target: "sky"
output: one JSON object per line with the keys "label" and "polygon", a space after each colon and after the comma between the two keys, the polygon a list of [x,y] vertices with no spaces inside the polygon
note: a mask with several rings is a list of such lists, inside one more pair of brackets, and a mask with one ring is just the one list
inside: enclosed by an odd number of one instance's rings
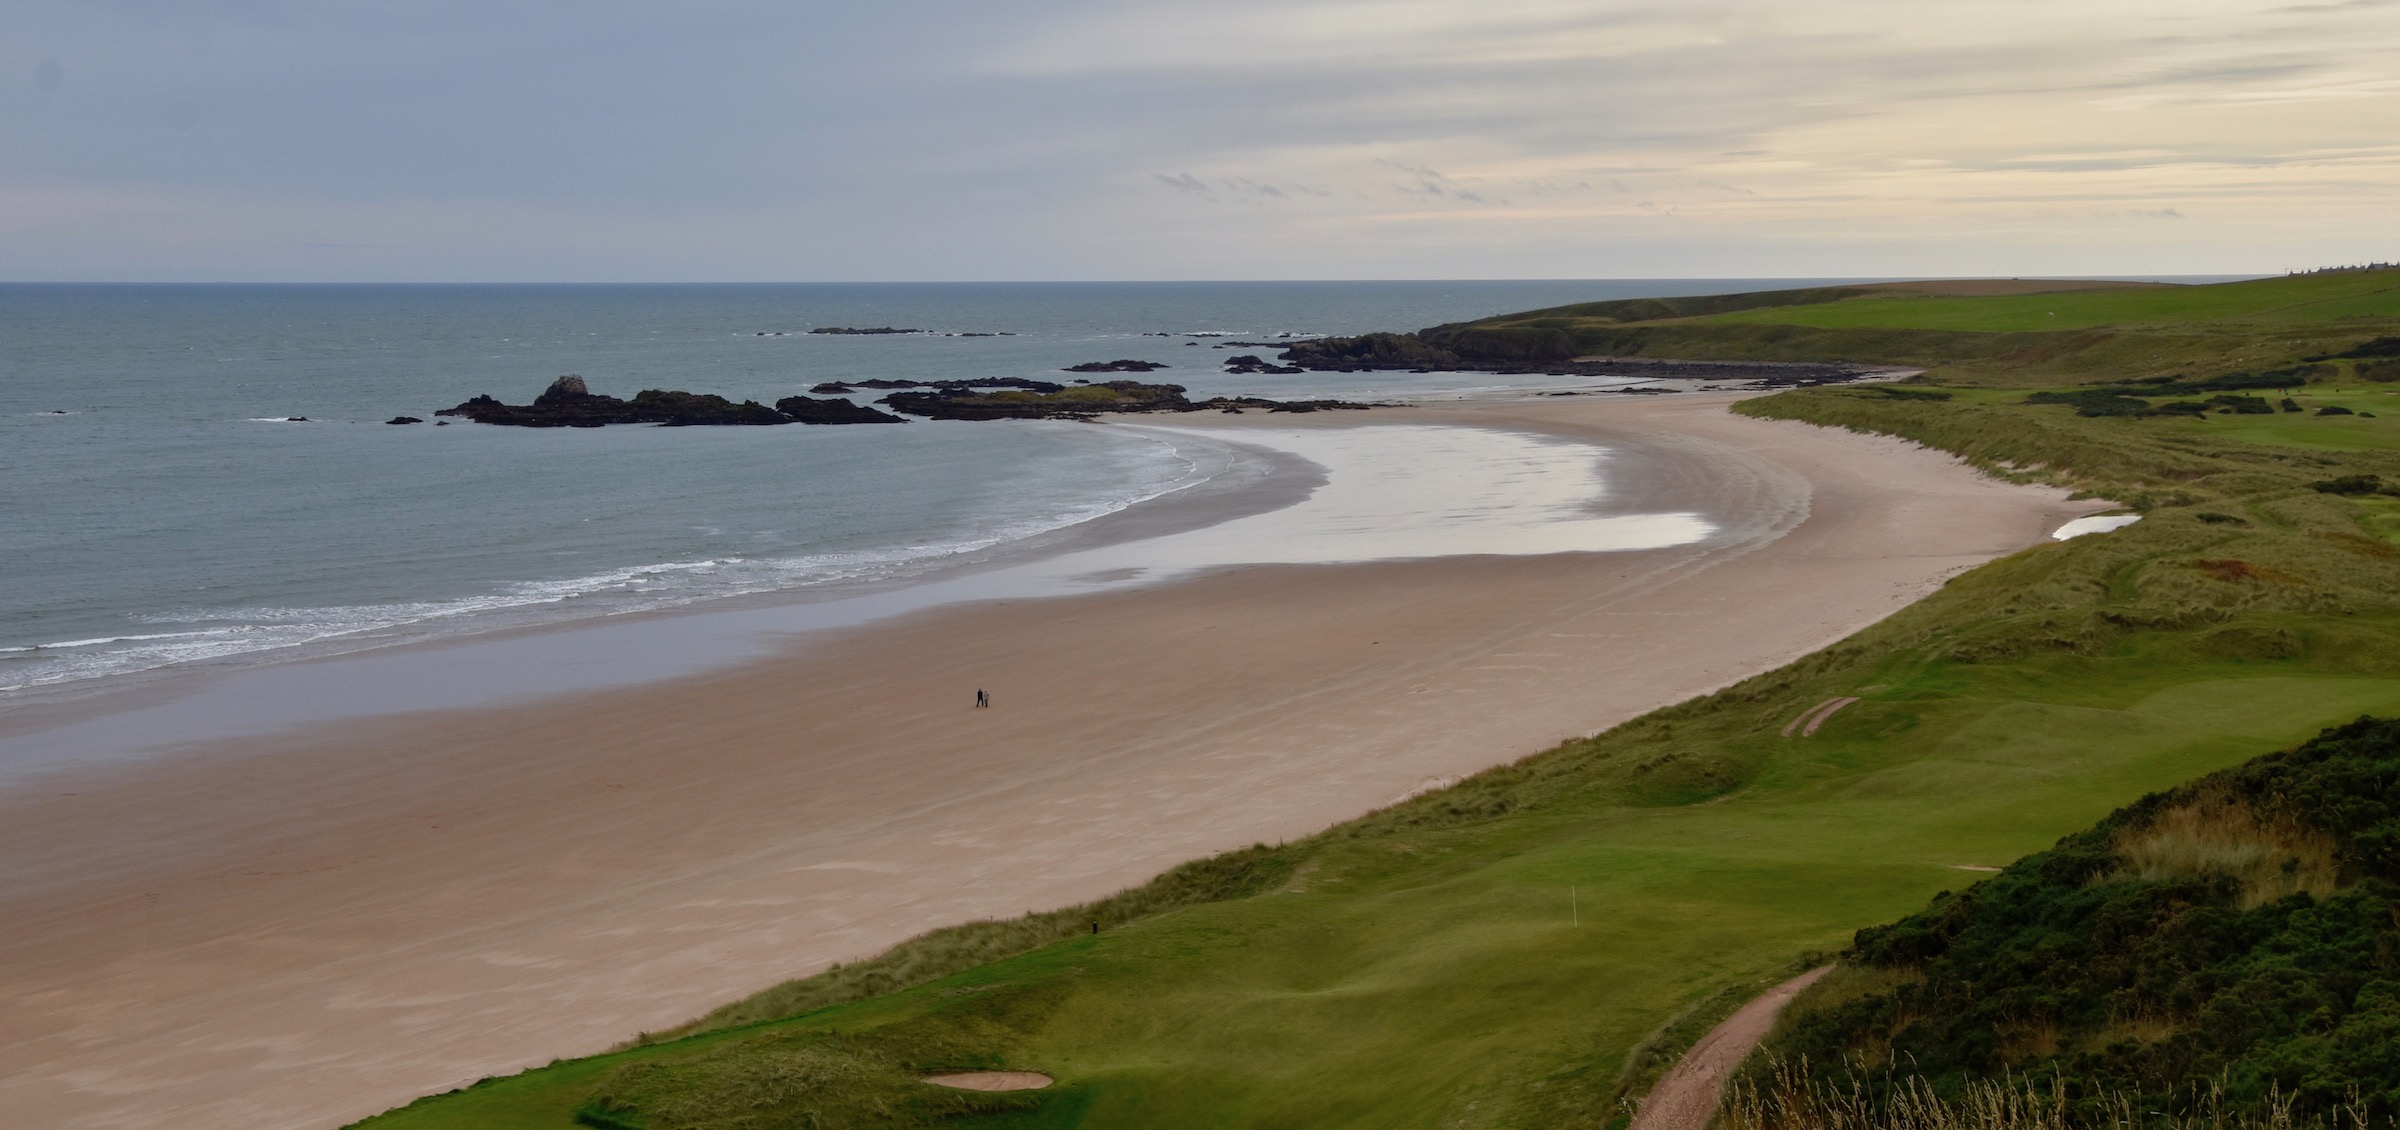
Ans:
{"label": "sky", "polygon": [[578,2],[489,0],[0,0],[0,279],[76,281],[641,281],[1799,277],[2248,273],[2400,257],[2400,0],[974,0]]}

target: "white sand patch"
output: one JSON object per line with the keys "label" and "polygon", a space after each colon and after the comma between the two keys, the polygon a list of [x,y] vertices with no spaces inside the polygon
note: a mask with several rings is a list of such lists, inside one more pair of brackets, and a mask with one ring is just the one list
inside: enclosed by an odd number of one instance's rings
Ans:
{"label": "white sand patch", "polygon": [[1054,1081],[1050,1076],[1031,1072],[974,1072],[926,1076],[922,1081],[929,1084],[953,1088],[986,1092],[1004,1092],[1040,1089],[1051,1085]]}
{"label": "white sand patch", "polygon": [[2053,540],[2063,541],[2083,535],[2108,532],[2129,526],[2141,520],[2141,515],[2102,515],[2077,518],[2059,527],[2051,536]]}

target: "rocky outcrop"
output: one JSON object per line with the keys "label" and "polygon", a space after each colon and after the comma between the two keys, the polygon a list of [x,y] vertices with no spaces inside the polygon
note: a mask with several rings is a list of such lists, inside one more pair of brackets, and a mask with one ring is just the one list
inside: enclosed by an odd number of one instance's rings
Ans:
{"label": "rocky outcrop", "polygon": [[[819,384],[812,392],[854,391],[858,388],[904,388],[878,401],[900,412],[944,420],[1034,419],[1093,419],[1102,414],[1201,411],[1205,410],[1291,412],[1366,408],[1370,405],[1330,400],[1276,401],[1259,398],[1218,398],[1197,402],[1189,400],[1182,386],[1145,384],[1128,380],[1070,386],[1021,378],[997,378],[988,380],[942,381],[875,380]],[[580,377],[560,377],[530,405],[509,405],[485,394],[435,414],[500,425],[534,427],[599,427],[611,424],[644,423],[676,426],[901,423],[904,417],[843,398],[785,397],[770,407],[749,400],[736,404],[720,396],[669,390],[644,390],[629,401],[591,393]]]}
{"label": "rocky outcrop", "polygon": [[854,392],[860,389],[892,390],[899,389],[928,389],[969,390],[985,388],[1007,388],[1041,392],[1061,392],[1066,386],[1052,382],[1023,378],[993,378],[927,381],[877,378],[871,379],[820,383],[809,390],[816,394],[837,394]]}
{"label": "rocky outcrop", "polygon": [[775,410],[797,422],[805,424],[904,423],[904,418],[870,407],[859,405],[843,398],[819,399],[795,396],[777,400]]}
{"label": "rocky outcrop", "polygon": [[886,326],[866,328],[854,327],[822,327],[812,328],[809,333],[815,335],[839,335],[862,336],[904,335],[927,332],[914,328],[899,328]]}
{"label": "rocky outcrop", "polygon": [[1227,373],[1235,374],[1256,374],[1261,373],[1283,375],[1301,374],[1306,371],[1303,367],[1295,365],[1276,365],[1255,355],[1245,354],[1229,358],[1225,363]]}
{"label": "rocky outcrop", "polygon": [[402,415],[386,421],[387,425],[402,425],[419,424],[424,422],[421,418]]}
{"label": "rocky outcrop", "polygon": [[1464,359],[1447,349],[1427,342],[1416,335],[1378,332],[1346,338],[1327,338],[1295,343],[1282,354],[1282,360],[1309,369],[1335,371],[1353,371],[1425,369],[1458,369],[1464,364]]}
{"label": "rocky outcrop", "polygon": [[1166,364],[1128,359],[1119,359],[1106,362],[1088,362],[1070,366],[1062,371],[1081,373],[1146,373],[1172,366]]}
{"label": "rocky outcrop", "polygon": [[1366,409],[1373,405],[1330,400],[1276,401],[1259,398],[1217,398],[1196,402],[1189,400],[1183,386],[1122,380],[1086,385],[1047,393],[1012,390],[990,393],[951,389],[928,392],[897,392],[880,401],[899,411],[938,419],[961,420],[1015,419],[1094,419],[1103,414],[1259,410],[1273,412],[1307,412],[1336,409]]}
{"label": "rocky outcrop", "polygon": [[435,415],[461,417],[480,423],[532,427],[598,427],[614,424],[648,423],[669,426],[768,426],[798,422],[819,423],[898,422],[898,417],[843,401],[805,403],[835,405],[839,408],[803,407],[808,419],[751,401],[736,403],[721,396],[675,390],[645,389],[629,401],[591,393],[580,376],[564,376],[553,382],[531,405],[507,405],[488,395],[480,395]]}

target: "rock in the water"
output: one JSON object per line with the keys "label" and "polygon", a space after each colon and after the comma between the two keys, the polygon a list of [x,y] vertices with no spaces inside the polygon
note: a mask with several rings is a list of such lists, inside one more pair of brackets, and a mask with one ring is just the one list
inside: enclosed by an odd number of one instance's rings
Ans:
{"label": "rock in the water", "polygon": [[1145,373],[1172,366],[1160,363],[1128,359],[1119,359],[1114,361],[1104,362],[1087,362],[1068,367],[1062,371],[1085,373],[1120,372]]}
{"label": "rock in the water", "polygon": [[1262,360],[1258,355],[1244,354],[1228,358],[1225,363],[1228,372],[1236,374],[1249,374],[1264,373],[1282,375],[1291,375],[1306,372],[1302,367],[1278,365]]}
{"label": "rock in the water", "polygon": [[420,418],[404,415],[395,417],[385,422],[390,425],[400,425],[419,424],[425,422]]}
{"label": "rock in the water", "polygon": [[1184,386],[1119,380],[1048,392],[1007,391],[990,393],[953,389],[930,392],[897,392],[880,401],[900,411],[941,419],[964,420],[1017,419],[1095,419],[1101,414],[1184,412],[1212,409],[1257,408],[1272,412],[1308,412],[1329,409],[1365,409],[1372,405],[1333,401],[1273,401],[1257,398],[1218,398],[1196,403],[1187,399]]}
{"label": "rock in the water", "polygon": [[903,418],[868,406],[858,405],[845,398],[819,399],[795,396],[776,401],[775,410],[802,424],[841,424],[906,422]]}
{"label": "rock in the water", "polygon": [[624,423],[654,423],[675,426],[722,425],[778,425],[792,422],[787,416],[754,401],[735,404],[718,395],[654,389],[642,391],[631,401],[590,393],[580,376],[563,376],[552,383],[530,406],[509,406],[488,395],[479,395],[453,408],[437,411],[436,416],[461,416],[480,423],[536,427],[593,427]]}
{"label": "rock in the water", "polygon": [[[753,401],[735,403],[719,395],[655,389],[642,390],[631,401],[591,393],[580,377],[560,377],[530,405],[508,405],[484,394],[435,415],[464,417],[479,423],[534,427],[595,427],[625,423],[652,423],[668,426],[754,426],[799,423],[823,424],[905,422],[899,417],[842,399],[822,400],[791,396],[771,408]],[[390,422],[421,422],[403,416]]]}

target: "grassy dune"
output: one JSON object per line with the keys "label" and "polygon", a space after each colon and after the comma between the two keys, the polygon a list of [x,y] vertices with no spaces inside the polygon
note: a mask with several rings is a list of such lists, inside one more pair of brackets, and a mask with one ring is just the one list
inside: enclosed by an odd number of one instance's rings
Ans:
{"label": "grassy dune", "polygon": [[[2400,414],[2090,418],[1990,388],[1989,358],[1972,361],[1947,400],[1835,387],[1746,402],[1743,411],[1918,438],[2013,477],[2060,482],[2144,508],[2146,520],[2115,534],[2038,547],[1978,569],[1888,621],[1798,663],[1300,841],[1221,856],[1094,907],[938,932],[870,962],[771,990],[662,1040],[433,1097],[365,1123],[381,1130],[502,1127],[1105,1126],[1604,1126],[1710,1020],[1814,954],[1844,947],[1859,927],[1895,918],[2065,835],[2129,801],[2369,712],[2400,714],[2400,497],[2322,493],[2310,484],[2362,473],[2400,484]],[[1042,1092],[975,1097],[914,1082],[932,1070],[1006,1068],[1050,1072],[1061,1082]],[[2054,300],[2185,302],[2182,308],[2263,317],[2260,285],[2229,300],[2190,291],[2077,292]],[[2257,325],[2193,321],[2174,336],[2243,338],[2271,365],[2308,355]],[[2002,298],[1839,298],[1841,309],[1906,311],[1990,301],[1995,324],[2024,315]],[[1835,696],[1858,696],[1811,737],[1781,737],[1786,722]],[[2387,385],[2302,389],[2302,399],[2379,404]],[[2338,288],[2290,279],[2288,299]],[[2387,298],[2369,316],[2400,323],[2400,302]]]}

